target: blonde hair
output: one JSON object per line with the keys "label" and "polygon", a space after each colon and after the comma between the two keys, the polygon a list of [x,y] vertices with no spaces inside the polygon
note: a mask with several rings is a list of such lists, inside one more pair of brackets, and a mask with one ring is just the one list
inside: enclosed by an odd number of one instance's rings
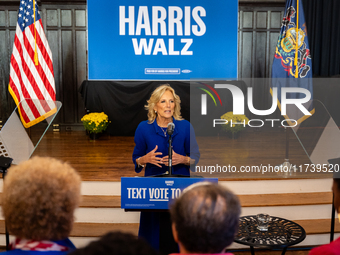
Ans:
{"label": "blonde hair", "polygon": [[25,239],[44,240],[61,240],[68,237],[72,229],[74,220],[74,210],[78,206],[80,199],[80,191],[81,179],[77,172],[68,164],[56,159],[45,157],[33,157],[33,158],[10,168],[4,180],[2,201],[3,215],[6,221],[6,225],[10,233],[19,238]]}
{"label": "blonde hair", "polygon": [[175,92],[173,88],[168,84],[163,84],[156,88],[153,92],[149,100],[147,100],[147,105],[145,105],[145,109],[148,110],[148,120],[150,124],[153,123],[157,116],[157,115],[154,110],[155,105],[159,102],[161,98],[166,91],[170,91],[172,94],[174,98],[175,104],[173,116],[176,120],[181,120],[183,119],[181,115],[181,108],[180,104],[181,102],[180,98]]}

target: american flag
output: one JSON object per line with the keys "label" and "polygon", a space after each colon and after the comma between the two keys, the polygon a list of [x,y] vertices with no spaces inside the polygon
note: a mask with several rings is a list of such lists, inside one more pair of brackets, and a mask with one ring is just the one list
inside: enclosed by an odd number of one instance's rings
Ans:
{"label": "american flag", "polygon": [[16,31],[11,59],[9,87],[9,91],[18,107],[19,112],[23,125],[27,128],[32,126],[50,116],[56,112],[56,107],[54,101],[56,100],[54,74],[53,70],[52,55],[44,31],[38,7],[34,0],[21,0],[19,10]]}

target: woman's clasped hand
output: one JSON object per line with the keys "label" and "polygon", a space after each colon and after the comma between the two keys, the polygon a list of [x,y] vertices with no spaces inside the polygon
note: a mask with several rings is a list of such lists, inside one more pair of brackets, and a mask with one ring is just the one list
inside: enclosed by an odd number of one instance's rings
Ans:
{"label": "woman's clasped hand", "polygon": [[[161,152],[157,152],[158,147],[156,144],[155,148],[148,153],[139,160],[140,164],[150,163],[159,167],[162,167],[161,164],[168,166],[169,164],[169,157],[168,155],[163,157],[161,157],[162,153]],[[173,149],[172,154],[172,165],[182,164],[186,164],[188,162],[187,157],[179,154],[177,154]]]}

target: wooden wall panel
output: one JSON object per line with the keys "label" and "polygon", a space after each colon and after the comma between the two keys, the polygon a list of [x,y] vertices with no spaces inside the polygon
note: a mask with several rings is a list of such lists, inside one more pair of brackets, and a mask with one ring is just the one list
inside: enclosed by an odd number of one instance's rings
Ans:
{"label": "wooden wall panel", "polygon": [[[7,107],[7,101],[8,93],[4,92],[6,91],[6,83],[5,79],[6,67],[8,61],[6,56],[7,50],[6,51],[7,46],[6,41],[7,37],[6,35],[7,31],[0,31],[0,41],[3,43],[0,43],[0,56],[1,54],[0,61],[0,89],[1,93],[0,100],[0,116],[6,115]],[[0,26],[5,23],[2,23],[1,12],[0,13]]]}
{"label": "wooden wall panel", "polygon": [[[60,82],[62,78],[62,74],[60,70],[60,66],[59,61],[60,57],[59,56],[59,44],[60,46],[59,39],[60,41],[59,31],[56,29],[50,29],[46,31],[46,35],[48,42],[49,40],[49,45],[52,53],[53,59],[54,76],[55,80],[56,96],[57,100],[63,101],[61,97],[61,92],[60,92],[62,89],[61,84]],[[61,109],[59,113],[56,117],[54,122],[57,123],[62,123],[62,111]],[[47,23],[51,24],[55,24],[53,20],[52,19],[52,23],[48,22]]]}
{"label": "wooden wall panel", "polygon": [[252,66],[253,56],[253,44],[254,46],[253,37],[253,32],[243,32],[241,35],[240,41],[242,49],[242,53],[239,57],[241,66],[241,70],[239,72],[239,77],[243,77],[248,78],[252,77],[252,73],[253,64]]}
{"label": "wooden wall panel", "polygon": [[259,11],[258,13],[257,11],[256,20],[256,28],[262,29],[266,29],[267,27],[268,20],[267,15],[268,17],[268,12],[264,11]]}
{"label": "wooden wall panel", "polygon": [[239,55],[239,78],[253,78],[270,77],[271,71],[271,67],[274,55],[275,47],[277,42],[282,20],[284,8],[280,7],[258,7],[240,6],[239,17],[239,48],[239,52],[242,52]]}
{"label": "wooden wall panel", "polygon": [[63,102],[64,109],[68,109],[68,111],[63,111],[64,115],[64,123],[72,123],[76,122],[75,115],[75,100],[77,97],[75,93],[73,74],[73,64],[74,60],[73,53],[73,48],[72,31],[62,31],[61,34],[62,58],[62,68],[63,78],[62,82],[63,90],[62,94]]}
{"label": "wooden wall panel", "polygon": [[0,10],[0,26],[2,27],[6,26],[6,16],[5,18],[6,13],[3,9],[1,12]]}
{"label": "wooden wall panel", "polygon": [[75,19],[76,21],[75,26],[77,27],[81,27],[86,28],[86,11],[84,10],[75,10]]}
{"label": "wooden wall panel", "polygon": [[[268,49],[269,57],[273,59],[274,54],[279,35],[281,24],[283,17],[283,11],[282,7],[277,9],[269,12],[270,13],[269,18],[269,25],[268,30],[269,36],[268,41],[269,39],[268,45]],[[269,77],[271,73],[271,69],[272,61],[266,61],[268,73]]]}
{"label": "wooden wall panel", "polygon": [[61,10],[61,26],[64,27],[71,27],[72,25],[72,11],[70,10]]}
{"label": "wooden wall panel", "polygon": [[78,92],[79,88],[81,85],[82,81],[86,79],[87,61],[87,53],[86,55],[87,49],[86,43],[87,41],[87,36],[86,31],[77,31],[76,34],[76,43],[77,47],[76,56],[76,63],[77,77],[76,75],[77,83],[77,107],[78,111],[77,115],[79,121],[85,113],[85,109],[83,100],[81,97],[80,93]]}
{"label": "wooden wall panel", "polygon": [[76,43],[77,47],[76,56],[76,71],[77,69],[76,80],[77,87],[78,102],[77,106],[78,112],[77,111],[78,121],[79,121],[85,113],[85,109],[83,100],[79,92],[78,92],[82,82],[86,79],[87,75],[87,34],[86,29],[87,21],[86,10],[75,10],[75,25],[77,29],[76,34]]}
{"label": "wooden wall panel", "polygon": [[18,15],[18,11],[16,10],[11,10],[13,11],[9,11],[9,26],[14,27],[16,27]]}
{"label": "wooden wall panel", "polygon": [[17,8],[9,7],[4,8],[0,4],[0,118],[3,122],[3,124],[15,107],[15,105],[8,91],[9,75],[9,68],[10,58],[12,50],[14,39],[16,22],[14,25],[13,22],[13,17],[17,15],[17,11],[14,10]]}
{"label": "wooden wall panel", "polygon": [[[52,41],[55,45],[51,45],[50,38],[48,38],[53,55],[55,75],[56,81],[57,99],[64,103],[61,111],[55,122],[69,126],[79,123],[84,112],[83,102],[78,92],[78,88],[82,81],[86,79],[86,51],[87,47],[86,32],[86,5],[55,6],[49,5],[46,9],[46,31],[52,31],[49,36],[53,37]],[[84,63],[83,65],[79,63]]]}

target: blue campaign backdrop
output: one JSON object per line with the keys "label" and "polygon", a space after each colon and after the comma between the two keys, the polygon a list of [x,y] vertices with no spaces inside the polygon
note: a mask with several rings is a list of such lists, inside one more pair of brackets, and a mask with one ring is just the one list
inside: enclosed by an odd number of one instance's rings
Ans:
{"label": "blue campaign backdrop", "polygon": [[225,1],[215,0],[208,1],[204,0],[174,0],[170,2],[163,0],[88,0],[88,58],[89,72],[88,76],[90,80],[187,80],[199,78],[219,78],[228,79],[237,78],[237,50],[238,28],[238,0],[229,0]]}

